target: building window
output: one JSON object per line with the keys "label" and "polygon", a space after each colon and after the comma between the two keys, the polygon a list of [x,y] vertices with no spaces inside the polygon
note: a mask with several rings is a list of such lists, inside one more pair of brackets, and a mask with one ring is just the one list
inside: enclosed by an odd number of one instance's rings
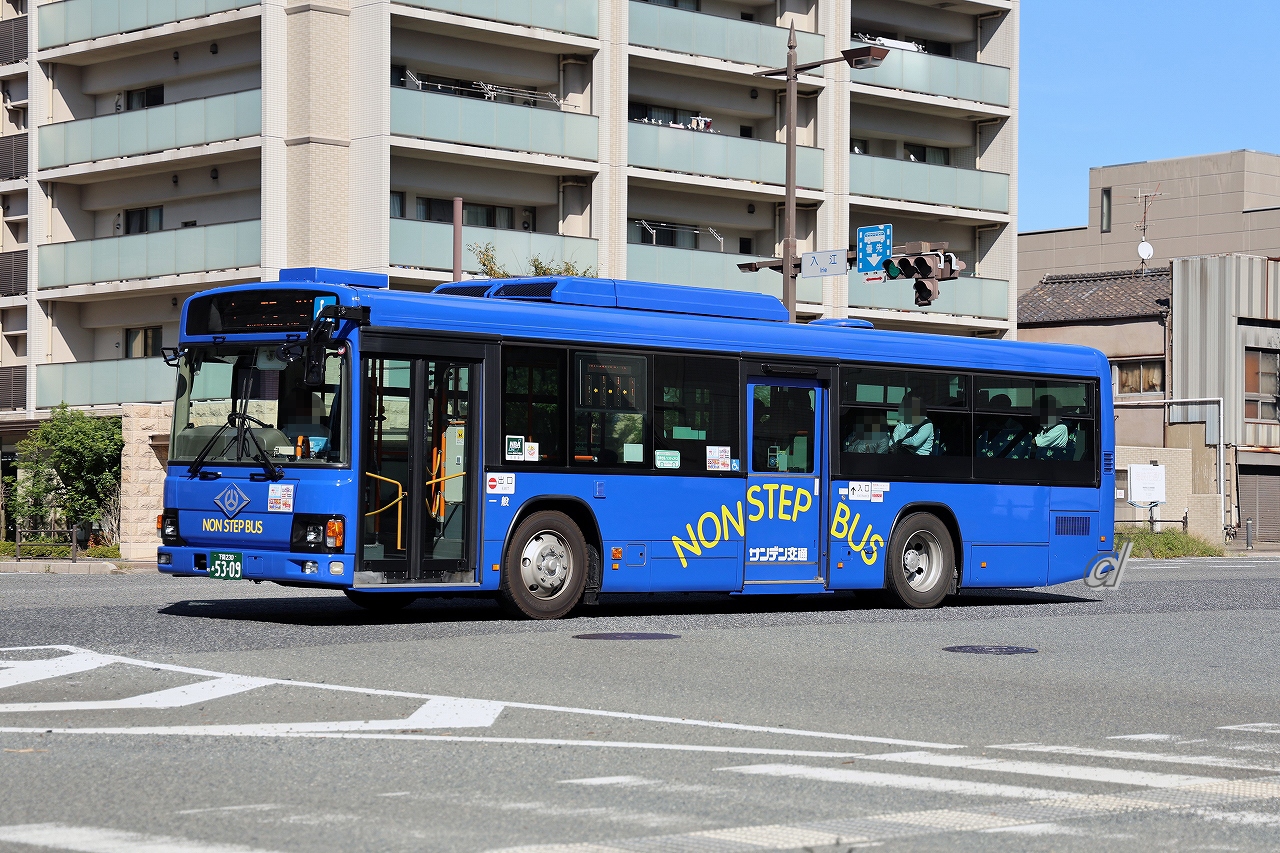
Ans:
{"label": "building window", "polygon": [[944,148],[906,143],[904,145],[905,159],[914,162],[923,162],[938,165],[950,165],[950,149]]}
{"label": "building window", "polygon": [[150,358],[159,356],[162,344],[162,326],[149,327],[125,330],[125,343],[124,358]]}
{"label": "building window", "polygon": [[656,222],[651,222],[644,220],[628,220],[628,242],[634,244],[651,245],[692,249],[696,249],[699,230],[695,227],[690,225]]}
{"label": "building window", "polygon": [[682,9],[690,11],[699,11],[699,5],[698,0],[640,0],[643,2],[665,7]]}
{"label": "building window", "polygon": [[1112,366],[1113,391],[1118,395],[1147,394],[1163,394],[1165,390],[1164,373],[1165,365],[1163,359],[1158,360],[1140,360],[1116,362]]}
{"label": "building window", "polygon": [[754,127],[751,125],[740,125],[740,138],[745,138],[749,139],[754,138]]}
{"label": "building window", "polygon": [[163,85],[126,91],[126,110],[130,111],[139,110],[162,105],[164,104],[164,89]]}
{"label": "building window", "polygon": [[869,147],[869,140],[856,138],[851,138],[850,143],[850,153],[858,155],[867,155]]}
{"label": "building window", "polygon": [[1112,188],[1108,187],[1101,189],[1100,206],[1100,224],[1102,233],[1110,233],[1112,226]]}
{"label": "building window", "polygon": [[1245,349],[1245,417],[1250,420],[1277,421],[1277,394],[1280,394],[1280,351]]}
{"label": "building window", "polygon": [[125,211],[125,235],[155,232],[163,230],[163,206],[129,209]]}
{"label": "building window", "polygon": [[746,255],[750,255],[754,254],[753,239],[749,237],[739,237],[739,254]]}
{"label": "building window", "polygon": [[755,18],[754,13],[744,12],[740,12],[740,16],[741,20],[750,22],[754,22]]}
{"label": "building window", "polygon": [[631,102],[629,106],[629,120],[668,125],[672,124],[687,125],[691,124],[694,117],[700,114],[696,112],[682,109],[657,106],[643,103]]}
{"label": "building window", "polygon": [[404,218],[405,212],[406,194],[402,191],[390,191],[390,216],[395,219]]}

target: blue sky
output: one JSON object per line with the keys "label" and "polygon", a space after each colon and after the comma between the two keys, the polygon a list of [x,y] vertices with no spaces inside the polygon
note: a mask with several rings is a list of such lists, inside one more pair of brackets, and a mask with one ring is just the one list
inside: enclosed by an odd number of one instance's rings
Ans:
{"label": "blue sky", "polygon": [[1021,43],[1019,232],[1086,224],[1088,167],[1249,148],[1280,154],[1280,0],[1023,0],[1021,7]]}

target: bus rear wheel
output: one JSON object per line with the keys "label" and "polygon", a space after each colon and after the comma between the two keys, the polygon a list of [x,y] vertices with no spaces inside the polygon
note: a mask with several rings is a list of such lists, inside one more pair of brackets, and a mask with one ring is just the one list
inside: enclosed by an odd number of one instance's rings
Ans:
{"label": "bus rear wheel", "polygon": [[918,512],[905,517],[896,527],[890,541],[887,553],[887,566],[889,586],[905,606],[913,608],[933,608],[941,603],[950,589],[956,566],[953,542],[949,530],[936,516],[926,512]]}
{"label": "bus rear wheel", "polygon": [[404,593],[382,593],[357,591],[348,589],[343,592],[352,603],[372,612],[385,613],[401,610],[416,600],[417,596]]}
{"label": "bus rear wheel", "polygon": [[587,546],[581,531],[569,518],[559,512],[541,511],[532,514],[519,525],[510,539],[499,588],[502,604],[511,614],[533,619],[556,619],[567,615],[581,600],[585,586],[587,570]]}

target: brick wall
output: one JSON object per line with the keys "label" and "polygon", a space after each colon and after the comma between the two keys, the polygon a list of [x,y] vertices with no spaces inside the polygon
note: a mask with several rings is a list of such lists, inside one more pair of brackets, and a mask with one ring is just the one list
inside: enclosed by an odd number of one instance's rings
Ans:
{"label": "brick wall", "polygon": [[167,442],[172,417],[172,403],[160,404],[124,404],[122,422],[123,440],[121,482],[121,555],[125,560],[154,561],[159,541],[155,526],[156,516],[163,510],[163,485],[167,455],[167,443],[153,448],[151,436],[159,436]]}

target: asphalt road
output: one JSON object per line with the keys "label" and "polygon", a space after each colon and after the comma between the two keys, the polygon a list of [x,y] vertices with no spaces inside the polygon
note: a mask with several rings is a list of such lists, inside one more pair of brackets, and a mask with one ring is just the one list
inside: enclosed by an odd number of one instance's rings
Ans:
{"label": "asphalt road", "polygon": [[[938,611],[907,612],[880,596],[790,598],[633,597],[554,624],[507,621],[489,601],[423,601],[392,617],[368,615],[339,596],[256,584],[150,576],[0,575],[0,851],[345,851],[356,850],[711,853],[771,850],[1273,850],[1280,847],[1280,668],[1276,665],[1280,558],[1133,562],[1116,589],[1091,590],[1079,583],[1037,591],[996,591],[958,596]],[[652,640],[577,639],[598,632],[655,632],[679,636]],[[952,646],[1016,646],[1036,653],[996,655],[948,652]]]}

